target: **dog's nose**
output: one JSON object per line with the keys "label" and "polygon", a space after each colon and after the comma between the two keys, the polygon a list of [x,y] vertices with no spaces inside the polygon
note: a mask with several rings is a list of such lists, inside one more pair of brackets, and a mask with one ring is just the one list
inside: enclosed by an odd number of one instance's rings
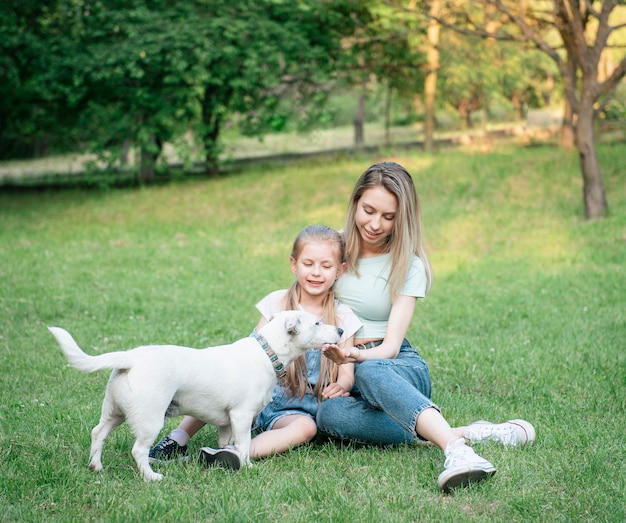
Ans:
{"label": "dog's nose", "polygon": [[344,331],[344,330],[338,327],[337,326],[337,331],[340,337],[343,335]]}

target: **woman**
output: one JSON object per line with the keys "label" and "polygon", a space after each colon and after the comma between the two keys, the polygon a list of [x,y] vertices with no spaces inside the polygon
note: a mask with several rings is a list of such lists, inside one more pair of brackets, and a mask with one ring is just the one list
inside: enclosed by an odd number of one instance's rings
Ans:
{"label": "woman", "polygon": [[368,444],[392,444],[418,440],[431,442],[443,449],[446,459],[437,483],[444,492],[493,475],[496,470],[492,464],[478,455],[465,443],[495,439],[506,444],[522,444],[534,441],[534,428],[522,419],[498,425],[482,422],[455,429],[451,428],[436,405],[430,400],[431,384],[427,365],[405,337],[413,315],[417,298],[425,298],[432,284],[432,270],[423,245],[420,207],[412,178],[404,168],[396,163],[384,162],[370,167],[358,180],[351,196],[344,230],[347,258],[347,270],[335,286],[337,297],[351,308],[362,322],[362,328],[355,334],[355,346],[348,348],[329,346],[324,349],[324,354],[338,364],[355,363],[355,386],[352,396],[332,398],[322,403],[317,414],[318,428],[329,435]]}

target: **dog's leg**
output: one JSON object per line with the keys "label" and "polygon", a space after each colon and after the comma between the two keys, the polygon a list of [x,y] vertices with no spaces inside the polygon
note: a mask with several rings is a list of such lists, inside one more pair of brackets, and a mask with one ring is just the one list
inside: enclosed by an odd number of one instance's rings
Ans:
{"label": "dog's leg", "polygon": [[114,415],[105,413],[103,407],[103,412],[99,424],[91,431],[91,444],[89,468],[95,471],[101,471],[103,468],[101,460],[104,441],[112,431],[124,421],[123,415]]}
{"label": "dog's leg", "polygon": [[158,411],[150,412],[146,407],[141,415],[135,418],[128,417],[127,421],[136,439],[132,449],[132,455],[136,462],[144,481],[159,481],[163,479],[163,475],[152,470],[149,461],[149,452],[152,445],[157,438],[161,429],[163,428],[165,416],[164,417],[165,408],[158,414]]}
{"label": "dog's leg", "polygon": [[241,460],[244,465],[248,467],[252,465],[250,459],[249,454],[251,438],[251,429],[254,416],[254,413],[251,414],[246,412],[233,413],[231,410],[230,417],[231,421],[232,437],[234,444],[240,455]]}
{"label": "dog's leg", "polygon": [[222,448],[230,444],[233,444],[232,433],[231,425],[224,426],[218,426],[218,445]]}

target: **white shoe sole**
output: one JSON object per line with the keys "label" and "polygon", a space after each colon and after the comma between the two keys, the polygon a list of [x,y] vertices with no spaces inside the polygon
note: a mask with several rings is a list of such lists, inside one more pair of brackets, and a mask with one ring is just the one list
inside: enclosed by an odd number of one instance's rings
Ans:
{"label": "white shoe sole", "polygon": [[235,450],[225,449],[213,449],[209,447],[205,447],[200,449],[199,462],[207,467],[212,466],[218,466],[237,471],[242,468],[241,461],[239,455]]}
{"label": "white shoe sole", "polygon": [[488,466],[480,467],[476,466],[471,468],[462,468],[449,470],[447,469],[442,472],[438,479],[439,486],[444,493],[450,493],[451,490],[458,488],[466,487],[471,483],[477,483],[492,476],[497,472],[494,466]]}

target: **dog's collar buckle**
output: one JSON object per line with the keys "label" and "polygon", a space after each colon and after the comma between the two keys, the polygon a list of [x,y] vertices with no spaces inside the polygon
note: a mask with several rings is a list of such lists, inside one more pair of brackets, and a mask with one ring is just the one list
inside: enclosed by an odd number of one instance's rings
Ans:
{"label": "dog's collar buckle", "polygon": [[258,333],[254,332],[252,335],[257,341],[261,346],[269,358],[273,366],[276,375],[279,380],[285,377],[286,373],[285,367],[282,362],[278,359],[278,355],[274,352],[265,338]]}

